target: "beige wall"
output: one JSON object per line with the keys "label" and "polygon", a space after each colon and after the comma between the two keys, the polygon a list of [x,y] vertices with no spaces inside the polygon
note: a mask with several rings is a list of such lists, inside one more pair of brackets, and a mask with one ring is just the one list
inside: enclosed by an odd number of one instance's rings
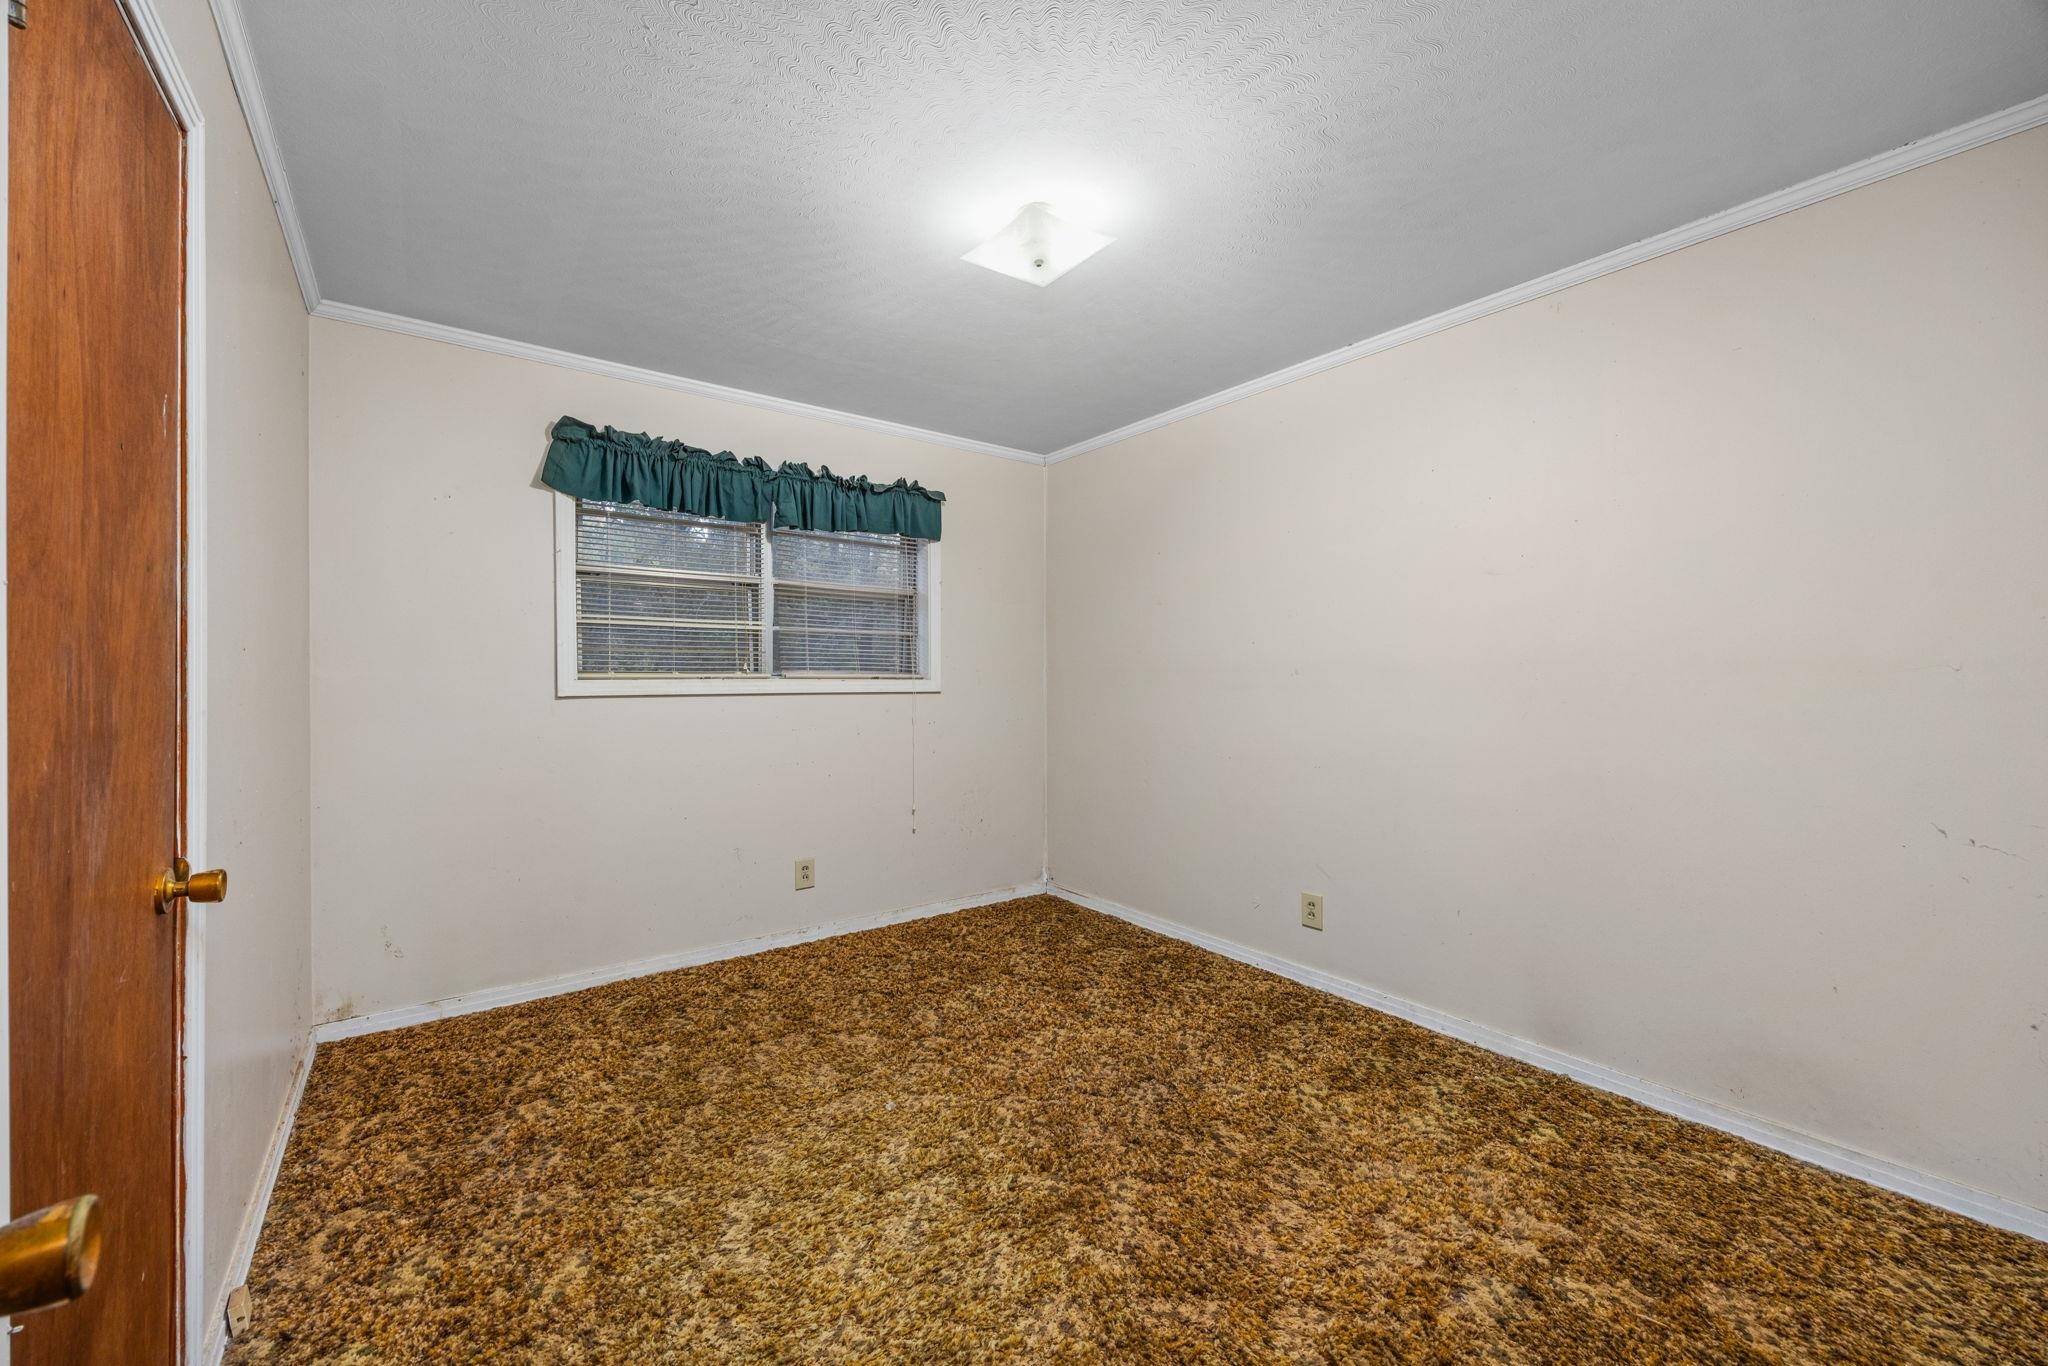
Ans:
{"label": "beige wall", "polygon": [[[1036,881],[1043,867],[1044,472],[1043,468],[317,318],[312,324],[313,650],[316,1001],[324,1018],[360,1014]],[[563,413],[775,460],[802,459],[886,479],[906,474],[948,494],[942,587],[944,692],[934,695],[555,698],[552,497],[534,484],[552,421]],[[815,856],[819,886],[794,893],[792,862]]]}
{"label": "beige wall", "polygon": [[236,1236],[247,1215],[310,1025],[310,890],[307,577],[306,316],[274,211],[205,0],[160,0],[159,11],[206,118],[205,288],[208,437],[206,450],[208,731],[205,752],[205,861],[231,870],[231,900],[193,913],[204,916],[203,1085],[204,1120],[202,1330],[213,1334]]}
{"label": "beige wall", "polygon": [[[1055,466],[1050,483],[1050,864],[1060,881],[1877,1155],[2048,1208],[2048,229],[2048,129],[2007,140]],[[1328,895],[1326,932],[1298,927],[1301,890]]]}

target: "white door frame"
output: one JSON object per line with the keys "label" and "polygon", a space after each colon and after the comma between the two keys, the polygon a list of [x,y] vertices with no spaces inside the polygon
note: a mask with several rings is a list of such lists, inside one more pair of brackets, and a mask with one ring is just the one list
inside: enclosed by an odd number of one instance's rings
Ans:
{"label": "white door frame", "polygon": [[[8,868],[9,839],[0,837],[0,1217],[11,1215],[11,1095],[8,981]],[[7,347],[0,343],[0,655],[4,655],[6,639],[6,439]],[[0,184],[10,184],[9,93],[8,76],[11,60],[0,60]],[[4,336],[7,308],[7,213],[10,194],[0,192],[0,336]],[[4,771],[7,748],[7,680],[5,668],[0,668],[0,771]],[[0,780],[0,835],[9,830],[8,781]],[[11,1333],[0,1325],[0,1366],[7,1366],[11,1359]]]}
{"label": "white door frame", "polygon": [[[155,0],[118,0],[185,136],[185,342],[184,349],[185,473],[183,492],[186,556],[182,588],[186,628],[185,801],[186,857],[195,867],[209,867],[208,792],[207,558],[206,131],[204,110],[173,49]],[[200,1361],[208,1315],[205,1294],[205,1111],[205,914],[187,907],[181,1047],[183,1214],[181,1223],[183,1291],[182,1333],[186,1363]]]}

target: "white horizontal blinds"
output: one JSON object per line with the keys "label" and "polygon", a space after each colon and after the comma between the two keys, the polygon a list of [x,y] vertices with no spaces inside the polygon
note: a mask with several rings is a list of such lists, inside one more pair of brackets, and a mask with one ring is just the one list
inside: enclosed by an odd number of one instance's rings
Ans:
{"label": "white horizontal blinds", "polygon": [[577,506],[576,537],[577,669],[582,677],[764,674],[767,668],[763,626],[763,553],[760,527],[585,500]]}
{"label": "white horizontal blinds", "polygon": [[923,614],[921,542],[895,535],[777,531],[764,539],[764,528],[608,503],[581,500],[576,509],[576,593],[577,673],[586,678],[753,675],[891,677],[923,677]]}
{"label": "white horizontal blinds", "polygon": [[920,677],[920,542],[899,535],[773,532],[774,671],[780,675],[819,674]]}

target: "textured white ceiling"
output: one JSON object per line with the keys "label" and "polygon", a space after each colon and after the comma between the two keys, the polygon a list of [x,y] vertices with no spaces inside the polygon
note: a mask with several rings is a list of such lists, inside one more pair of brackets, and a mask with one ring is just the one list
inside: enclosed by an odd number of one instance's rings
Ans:
{"label": "textured white ceiling", "polygon": [[[325,298],[1011,446],[1045,452],[2048,92],[2048,0],[1207,0],[800,3],[607,0],[244,0],[257,66]],[[958,259],[1027,199],[1039,198],[1118,241],[1049,289],[1032,288]]]}

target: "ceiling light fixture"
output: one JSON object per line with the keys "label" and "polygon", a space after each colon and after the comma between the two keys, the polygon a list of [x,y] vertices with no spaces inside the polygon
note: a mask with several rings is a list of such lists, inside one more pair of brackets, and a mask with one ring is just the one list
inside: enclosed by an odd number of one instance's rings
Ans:
{"label": "ceiling light fixture", "polygon": [[1115,240],[1057,217],[1044,201],[1026,204],[1007,226],[979,246],[964,254],[961,259],[1041,287],[1055,280]]}

